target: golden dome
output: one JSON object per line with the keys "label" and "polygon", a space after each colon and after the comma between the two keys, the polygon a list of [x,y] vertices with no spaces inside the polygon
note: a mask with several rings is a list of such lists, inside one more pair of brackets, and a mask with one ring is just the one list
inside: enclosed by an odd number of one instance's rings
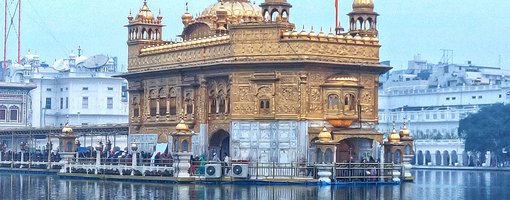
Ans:
{"label": "golden dome", "polygon": [[354,0],[353,4],[352,6],[354,10],[359,9],[372,9],[374,8],[374,4],[373,0]]}
{"label": "golden dome", "polygon": [[154,20],[154,17],[150,9],[148,8],[146,0],[145,0],[143,5],[138,14],[136,17],[136,20]]}
{"label": "golden dome", "polygon": [[262,9],[258,6],[249,2],[248,0],[222,0],[205,9],[197,19],[213,19],[216,15],[218,11],[227,11],[227,18],[232,21],[237,21],[239,22],[251,20],[253,19],[257,21],[262,21],[263,18],[262,13]]}
{"label": "golden dome", "polygon": [[403,127],[400,131],[399,134],[401,138],[408,138],[410,136],[410,132],[406,126],[406,125],[405,121]]}
{"label": "golden dome", "polygon": [[69,135],[73,133],[73,130],[68,124],[67,122],[62,130],[62,134],[63,133],[67,135]]}
{"label": "golden dome", "polygon": [[181,119],[180,123],[176,125],[176,130],[179,132],[186,132],[190,129],[189,128],[185,123],[183,119]]}
{"label": "golden dome", "polygon": [[318,137],[321,142],[327,142],[331,141],[331,133],[326,129],[328,128],[324,127],[321,132],[320,132]]}
{"label": "golden dome", "polygon": [[397,132],[394,126],[393,129],[388,138],[388,141],[391,143],[396,143],[400,142],[400,136]]}
{"label": "golden dome", "polygon": [[188,25],[193,19],[193,17],[187,10],[183,15],[181,19],[182,19],[182,23],[185,25]]}

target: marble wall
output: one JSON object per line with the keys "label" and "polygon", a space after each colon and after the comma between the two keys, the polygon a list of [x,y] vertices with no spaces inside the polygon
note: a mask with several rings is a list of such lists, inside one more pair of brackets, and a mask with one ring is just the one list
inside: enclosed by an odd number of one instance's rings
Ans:
{"label": "marble wall", "polygon": [[307,132],[307,122],[289,121],[233,121],[231,124],[231,155],[233,160],[248,160],[254,162],[269,162],[286,163],[302,161],[306,159],[307,144],[306,140]]}

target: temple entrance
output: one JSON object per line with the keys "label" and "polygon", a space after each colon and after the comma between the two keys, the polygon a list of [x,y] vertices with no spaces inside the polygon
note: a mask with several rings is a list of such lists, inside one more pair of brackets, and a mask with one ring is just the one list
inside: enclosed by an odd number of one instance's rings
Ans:
{"label": "temple entrance", "polygon": [[351,160],[350,155],[352,150],[347,142],[344,140],[345,141],[341,141],[337,146],[336,161],[336,163],[346,163],[350,161],[348,160]]}
{"label": "temple entrance", "polygon": [[209,140],[209,149],[208,147],[209,153],[209,158],[211,161],[214,157],[214,153],[216,153],[217,154],[219,159],[222,160],[227,154],[230,158],[230,134],[226,131],[222,129],[221,129],[212,134]]}
{"label": "temple entrance", "polygon": [[341,141],[337,144],[336,157],[336,162],[339,163],[357,162],[358,163],[364,161],[370,161],[375,162],[375,154],[376,152],[373,144],[373,140],[364,138],[350,138]]}

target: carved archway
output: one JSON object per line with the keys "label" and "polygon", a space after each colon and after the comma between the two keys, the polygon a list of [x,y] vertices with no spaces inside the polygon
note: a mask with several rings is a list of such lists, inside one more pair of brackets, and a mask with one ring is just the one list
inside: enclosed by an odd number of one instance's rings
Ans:
{"label": "carved archway", "polygon": [[226,154],[230,157],[230,133],[224,130],[225,129],[221,129],[216,131],[210,136],[209,141],[209,148],[208,146],[210,160],[211,159],[212,159],[215,152],[217,154],[219,159],[223,159]]}

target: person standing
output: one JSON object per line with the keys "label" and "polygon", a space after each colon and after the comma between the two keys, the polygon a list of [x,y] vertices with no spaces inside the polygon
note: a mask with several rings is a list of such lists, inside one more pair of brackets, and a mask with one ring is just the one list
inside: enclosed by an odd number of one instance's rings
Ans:
{"label": "person standing", "polygon": [[215,153],[213,153],[213,161],[216,162],[220,162],[218,155]]}
{"label": "person standing", "polygon": [[225,153],[224,155],[224,159],[223,160],[225,164],[224,163],[225,167],[225,171],[224,171],[225,173],[223,174],[227,175],[229,173],[230,169],[230,160],[229,156]]}

